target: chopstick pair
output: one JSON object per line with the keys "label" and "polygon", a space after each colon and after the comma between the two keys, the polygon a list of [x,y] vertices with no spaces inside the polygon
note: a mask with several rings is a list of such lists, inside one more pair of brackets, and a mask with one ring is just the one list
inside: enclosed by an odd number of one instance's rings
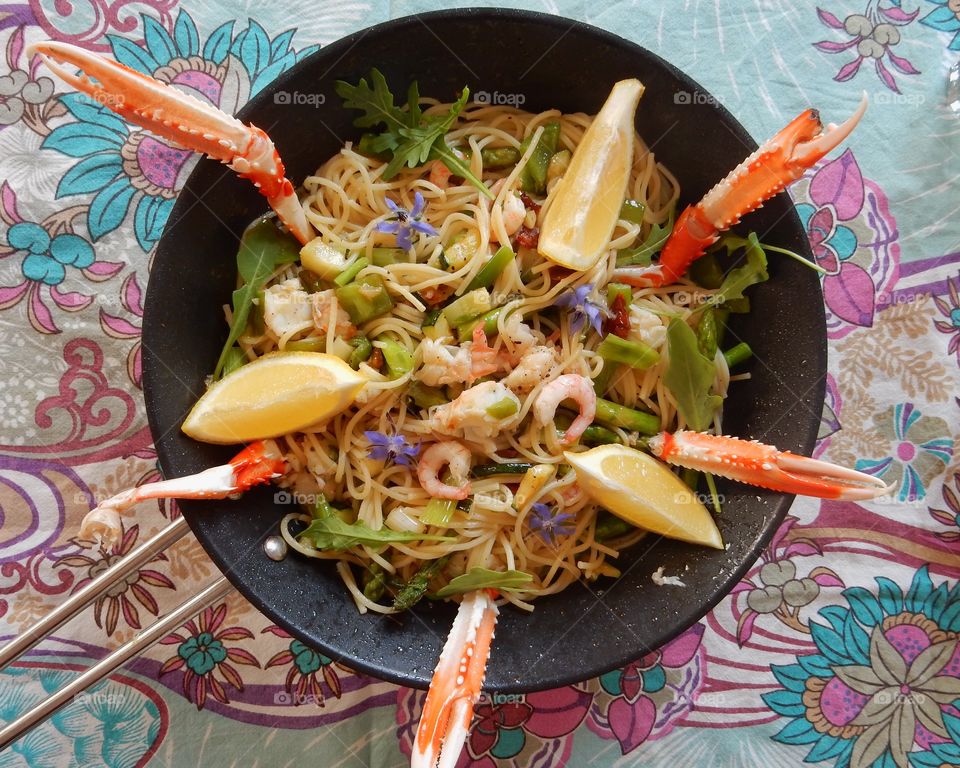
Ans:
{"label": "chopstick pair", "polygon": [[[0,750],[7,747],[27,731],[34,727],[88,688],[110,674],[120,666],[174,630],[187,620],[230,593],[234,588],[222,574],[215,581],[146,628],[38,705],[0,729]],[[0,671],[72,618],[118,581],[145,564],[184,536],[190,530],[185,518],[179,517],[154,536],[141,544],[7,644],[0,651]]]}

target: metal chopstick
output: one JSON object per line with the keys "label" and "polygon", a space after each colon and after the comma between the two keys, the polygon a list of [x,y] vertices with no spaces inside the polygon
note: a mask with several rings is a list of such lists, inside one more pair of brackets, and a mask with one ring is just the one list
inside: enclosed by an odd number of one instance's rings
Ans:
{"label": "metal chopstick", "polygon": [[184,517],[179,517],[153,537],[138,546],[128,554],[22,633],[14,638],[0,650],[0,671],[20,655],[36,645],[113,585],[132,571],[152,560],[154,556],[184,536],[190,529]]}
{"label": "metal chopstick", "polygon": [[[108,675],[122,664],[172,631],[185,621],[209,605],[227,595],[234,588],[225,577],[221,577],[168,614],[137,634],[133,639],[117,649],[37,706],[4,727],[0,731],[0,750],[4,749],[20,736],[71,700],[79,693]],[[175,524],[171,524],[163,533],[167,531]]]}

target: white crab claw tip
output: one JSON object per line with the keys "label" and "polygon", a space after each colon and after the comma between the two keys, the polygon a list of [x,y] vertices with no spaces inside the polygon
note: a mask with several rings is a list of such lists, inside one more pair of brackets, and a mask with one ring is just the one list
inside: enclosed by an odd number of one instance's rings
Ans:
{"label": "white crab claw tip", "polygon": [[798,154],[802,157],[811,157],[813,162],[825,155],[842,143],[858,124],[866,111],[869,99],[866,92],[864,91],[857,108],[849,118],[839,125],[829,125],[820,136],[810,141],[803,143],[797,146]]}

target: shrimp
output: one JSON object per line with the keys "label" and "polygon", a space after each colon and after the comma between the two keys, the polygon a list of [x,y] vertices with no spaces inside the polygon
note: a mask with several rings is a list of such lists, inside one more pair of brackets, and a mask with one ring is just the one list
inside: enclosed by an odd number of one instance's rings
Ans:
{"label": "shrimp", "polygon": [[448,188],[452,173],[441,160],[435,160],[430,167],[430,172],[428,176],[428,181],[439,188],[444,190]]}
{"label": "shrimp", "polygon": [[422,366],[414,376],[428,386],[436,386],[466,381],[470,375],[472,362],[470,352],[466,347],[460,347],[444,344],[441,340],[424,338],[419,347],[419,354],[422,361]]}
{"label": "shrimp", "polygon": [[593,421],[596,410],[596,394],[591,381],[580,374],[564,374],[544,386],[534,406],[534,415],[537,423],[544,425],[552,421],[559,405],[563,400],[572,399],[578,404],[579,414],[561,437],[561,442],[565,445],[573,444]]}
{"label": "shrimp", "polygon": [[[471,466],[471,451],[461,443],[453,440],[436,442],[424,451],[417,465],[417,477],[424,490],[432,496],[443,499],[462,500],[470,494],[470,483],[466,479]],[[450,474],[457,480],[465,480],[463,486],[448,485],[439,479],[440,470],[444,465],[448,466]]]}
{"label": "shrimp", "polygon": [[629,311],[630,329],[629,335],[654,349],[662,347],[666,339],[666,327],[659,315],[635,305],[630,305]]}
{"label": "shrimp", "polygon": [[537,338],[530,326],[523,322],[522,313],[515,312],[508,315],[500,338],[504,338],[509,342],[506,346],[511,347],[508,356],[515,366],[525,353],[537,343]]}
{"label": "shrimp", "polygon": [[496,352],[488,344],[482,326],[478,326],[473,333],[473,341],[458,347],[445,344],[441,340],[424,339],[419,346],[422,368],[416,373],[416,378],[429,386],[435,386],[464,382],[471,384],[477,379],[495,372],[499,369]]}
{"label": "shrimp", "polygon": [[348,313],[340,306],[333,289],[318,292],[311,295],[313,323],[320,332],[327,332],[332,314],[334,318],[334,328],[336,335],[347,340],[357,334],[357,329],[352,323]]}
{"label": "shrimp", "polygon": [[289,333],[309,328],[312,319],[310,295],[303,289],[299,279],[293,278],[271,286],[264,291],[263,300],[263,313],[265,326],[280,338]]}
{"label": "shrimp", "polygon": [[[505,198],[501,205],[503,226],[508,236],[512,235],[518,231],[526,218],[526,209],[522,200],[514,191],[510,191]],[[499,179],[491,188],[491,193],[498,196],[506,179]],[[499,242],[495,229],[491,228],[490,242]]]}
{"label": "shrimp", "polygon": [[539,345],[530,348],[524,353],[515,367],[503,380],[504,384],[516,393],[527,393],[538,385],[541,381],[548,380],[558,372],[559,362],[555,346]]}
{"label": "shrimp", "polygon": [[465,390],[461,395],[451,402],[437,407],[432,415],[432,428],[440,433],[461,436],[466,440],[487,446],[505,428],[513,423],[515,415],[519,412],[521,404],[516,395],[500,382],[487,381]]}
{"label": "shrimp", "polygon": [[473,330],[472,343],[470,350],[471,368],[468,384],[477,379],[495,372],[500,368],[497,359],[497,352],[489,346],[482,323]]}
{"label": "shrimp", "polygon": [[[430,171],[428,177],[428,181],[442,190],[446,190],[450,185],[450,180],[453,175],[452,171],[446,166],[442,160],[435,160],[430,166]],[[462,161],[466,161],[466,155],[458,149],[452,149],[453,154]]]}

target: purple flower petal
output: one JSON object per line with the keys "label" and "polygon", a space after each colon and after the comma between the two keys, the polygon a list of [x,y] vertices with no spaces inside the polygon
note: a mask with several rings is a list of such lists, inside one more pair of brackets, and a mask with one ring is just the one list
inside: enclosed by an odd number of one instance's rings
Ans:
{"label": "purple flower petal", "polygon": [[400,213],[403,209],[399,206],[390,198],[385,198],[385,202],[387,206],[392,212],[396,214]]}
{"label": "purple flower petal", "polygon": [[428,223],[423,221],[412,220],[410,223],[410,227],[414,230],[428,236],[436,236],[438,233],[434,227]]}
{"label": "purple flower petal", "polygon": [[409,212],[411,217],[416,218],[422,215],[425,206],[425,202],[422,195],[419,191],[415,191],[415,201],[413,209]]}
{"label": "purple flower petal", "polygon": [[376,227],[377,231],[389,234],[396,234],[399,230],[401,226],[400,221],[384,221],[378,223]]}

